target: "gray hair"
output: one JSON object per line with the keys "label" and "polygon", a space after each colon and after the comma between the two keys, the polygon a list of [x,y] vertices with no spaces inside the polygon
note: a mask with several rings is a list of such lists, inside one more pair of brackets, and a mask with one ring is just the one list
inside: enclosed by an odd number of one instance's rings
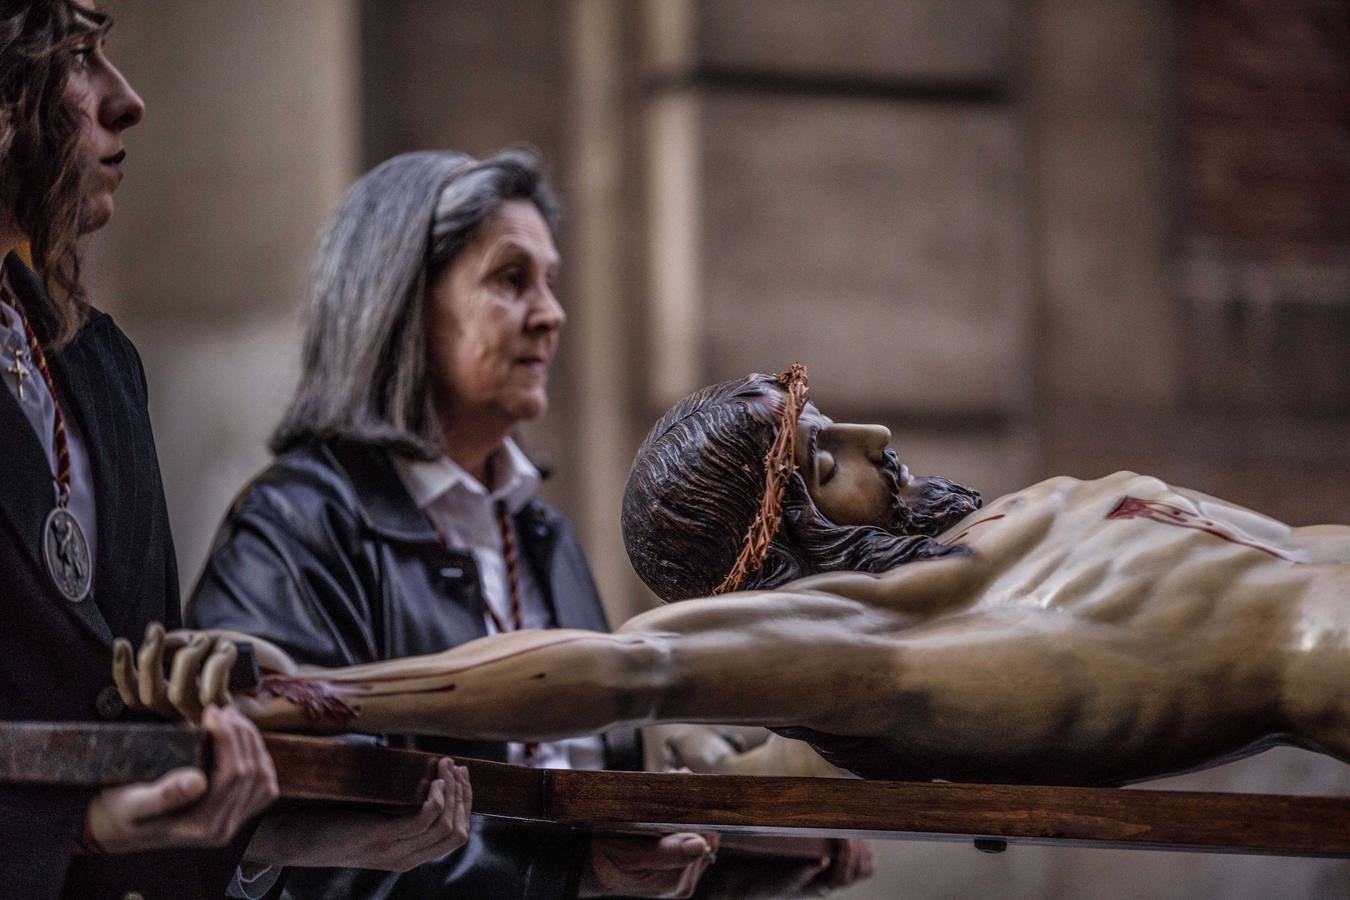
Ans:
{"label": "gray hair", "polygon": [[417,152],[394,157],[369,172],[352,186],[325,226],[311,269],[304,311],[304,335],[299,384],[269,446],[277,454],[310,439],[344,438],[385,447],[416,458],[432,459],[443,453],[440,428],[427,384],[425,297],[429,285],[473,238],[480,225],[508,199],[527,199],[538,208],[552,230],[557,230],[558,208],[555,194],[542,173],[538,155],[526,150],[508,150],[481,160],[451,152]]}

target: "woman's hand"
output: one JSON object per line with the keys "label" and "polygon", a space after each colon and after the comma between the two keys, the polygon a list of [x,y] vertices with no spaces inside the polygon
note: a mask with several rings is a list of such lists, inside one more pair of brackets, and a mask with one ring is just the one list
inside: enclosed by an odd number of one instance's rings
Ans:
{"label": "woman's hand", "polygon": [[858,881],[871,878],[874,872],[874,856],[871,842],[861,839],[837,839],[832,842],[832,851],[830,863],[820,877],[815,880],[814,885],[819,888],[837,889],[846,887]]}
{"label": "woman's hand", "polygon": [[219,847],[228,843],[244,823],[267,807],[279,794],[273,763],[255,726],[233,708],[208,707],[201,716],[202,726],[212,738],[214,763],[209,783],[203,771],[195,768],[175,769],[154,782],[107,788],[93,798],[86,813],[85,835],[93,840],[87,849],[116,853],[134,852],[180,847]]}
{"label": "woman's hand", "polygon": [[438,764],[438,779],[432,782],[422,808],[414,813],[394,816],[374,811],[294,811],[267,817],[260,826],[245,855],[248,862],[267,865],[353,867],[403,872],[439,858],[467,844],[472,806],[472,794],[467,770],[444,758]]}
{"label": "woman's hand", "polygon": [[656,838],[643,836],[599,838],[592,840],[588,866],[582,877],[579,894],[583,897],[618,895],[651,898],[686,898],[692,895],[701,877],[715,858],[718,841],[716,834],[675,833]]}
{"label": "woman's hand", "polygon": [[[870,841],[855,839],[834,839],[824,843],[825,853],[816,858],[798,856],[801,848],[792,846],[799,838],[740,837],[724,844],[721,858],[704,879],[699,896],[710,900],[775,900],[821,896],[873,876],[873,859]],[[775,853],[775,842],[784,844],[782,856]]]}

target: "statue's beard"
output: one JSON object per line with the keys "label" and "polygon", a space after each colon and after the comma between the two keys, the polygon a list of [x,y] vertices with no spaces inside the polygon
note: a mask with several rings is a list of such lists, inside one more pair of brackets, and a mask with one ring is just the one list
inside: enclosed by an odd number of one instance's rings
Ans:
{"label": "statue's beard", "polygon": [[900,536],[923,535],[933,537],[941,533],[961,519],[981,506],[981,498],[978,492],[937,476],[916,476],[902,489],[900,477],[900,465],[895,452],[887,449],[881,471],[890,484],[892,499],[892,521],[889,530]]}
{"label": "statue's beard", "polygon": [[825,517],[814,505],[799,474],[793,474],[784,503],[783,524],[762,567],[748,579],[742,589],[773,588],[795,579],[822,572],[847,571],[882,573],[909,562],[969,552],[961,545],[944,545],[933,538],[981,505],[979,493],[939,477],[917,478],[902,490],[899,461],[890,450],[881,470],[891,485],[893,520],[887,527],[838,525]]}

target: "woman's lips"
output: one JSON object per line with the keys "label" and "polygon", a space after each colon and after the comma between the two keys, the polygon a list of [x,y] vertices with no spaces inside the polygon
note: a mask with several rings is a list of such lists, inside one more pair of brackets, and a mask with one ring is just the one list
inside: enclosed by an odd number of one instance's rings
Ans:
{"label": "woman's lips", "polygon": [[548,364],[544,359],[537,357],[523,357],[515,360],[515,365],[524,367],[538,374],[543,374],[547,372]]}
{"label": "woman's lips", "polygon": [[125,149],[115,154],[101,159],[100,163],[104,166],[115,169],[120,173],[122,163],[125,159],[127,154]]}

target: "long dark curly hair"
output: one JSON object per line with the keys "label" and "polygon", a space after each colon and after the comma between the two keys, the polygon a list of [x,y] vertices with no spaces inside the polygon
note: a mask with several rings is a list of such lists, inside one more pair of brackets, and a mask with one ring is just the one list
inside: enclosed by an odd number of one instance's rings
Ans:
{"label": "long dark curly hair", "polygon": [[106,14],[81,6],[70,0],[0,0],[0,208],[28,239],[33,266],[47,288],[59,321],[54,343],[66,343],[83,323],[88,307],[81,281],[78,242],[86,166],[80,157],[81,113],[64,100],[72,63],[72,52],[94,33],[105,31],[112,23]]}
{"label": "long dark curly hair", "polygon": [[[642,580],[665,602],[710,595],[732,566],[758,507],[764,487],[764,455],[772,441],[785,395],[772,376],[756,374],[704,388],[672,407],[652,429],[637,454],[625,488],[621,518],[623,540],[631,562]],[[762,566],[746,578],[741,590],[768,589],[817,572],[846,571],[883,572],[907,562],[966,552],[963,547],[943,545],[932,538],[933,528],[910,528],[900,535],[875,526],[845,526],[831,522],[816,509],[799,474],[790,478],[783,504],[783,521]],[[978,495],[938,478],[941,488],[974,500],[958,501],[959,509],[978,504]]]}

